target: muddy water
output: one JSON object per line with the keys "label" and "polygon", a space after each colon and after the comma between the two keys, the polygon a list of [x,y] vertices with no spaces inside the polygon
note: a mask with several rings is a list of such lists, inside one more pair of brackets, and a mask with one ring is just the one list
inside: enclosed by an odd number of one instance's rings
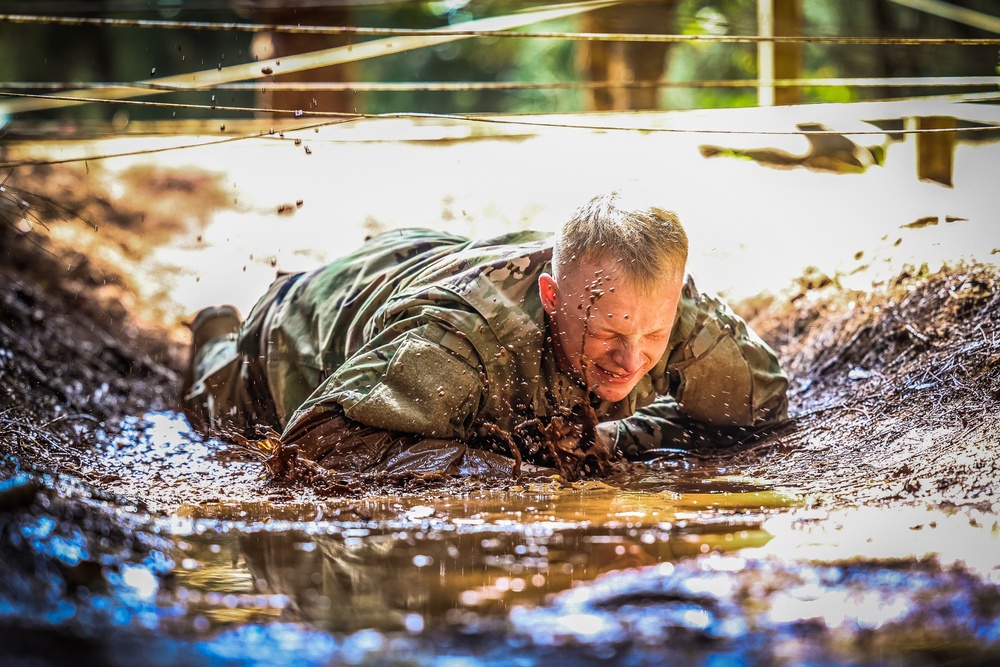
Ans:
{"label": "muddy water", "polygon": [[[369,499],[338,507],[325,503],[268,508],[266,504],[226,503],[195,508],[186,506],[169,522],[168,531],[180,539],[175,582],[198,600],[197,608],[210,622],[252,621],[274,617],[276,599],[283,616],[339,633],[371,628],[381,631],[438,627],[466,614],[492,615],[505,613],[517,605],[539,605],[546,597],[607,572],[668,562],[707,552],[763,545],[771,537],[761,530],[761,507],[790,500],[745,483],[711,479],[689,495],[651,491],[619,493],[604,484],[585,484],[571,490],[539,485],[492,493],[483,491],[455,496]],[[703,507],[727,508],[708,521],[697,520]],[[237,596],[222,601],[215,593]]]}
{"label": "muddy water", "polygon": [[[387,496],[338,499],[292,499],[287,496],[233,499],[221,489],[247,476],[246,463],[217,456],[221,443],[201,442],[191,436],[181,416],[159,412],[134,423],[107,453],[127,488],[138,491],[138,482],[155,476],[145,496],[167,489],[182,501],[156,522],[158,532],[176,539],[171,589],[184,600],[191,619],[199,629],[279,619],[306,623],[330,632],[389,631],[436,628],[467,614],[497,616],[518,605],[539,605],[549,596],[611,571],[653,565],[702,554],[764,545],[771,537],[759,527],[768,514],[800,503],[796,496],[716,468],[673,462],[603,482],[589,481],[567,486],[555,479],[501,489],[473,486]],[[160,506],[168,508],[166,493],[159,494]],[[262,487],[259,479],[248,488]]]}
{"label": "muddy water", "polygon": [[[122,436],[107,443],[94,466],[105,471],[103,484],[114,497],[110,511],[129,518],[150,535],[140,556],[115,554],[106,532],[62,528],[44,517],[20,517],[10,523],[31,540],[38,554],[68,572],[66,592],[50,603],[17,607],[16,595],[0,596],[0,613],[33,620],[35,629],[72,627],[102,664],[134,664],[137,655],[151,665],[371,664],[399,665],[704,664],[989,664],[1000,656],[1000,528],[995,511],[951,513],[920,508],[847,508],[818,514],[792,489],[777,488],[728,468],[696,460],[662,461],[612,479],[564,485],[554,478],[496,490],[472,483],[395,495],[334,499],[266,487],[257,464],[228,453],[220,443],[200,441],[174,413],[155,413],[129,422]],[[84,589],[109,591],[103,596],[79,593],[79,563],[105,562]],[[75,562],[65,561],[71,541]],[[137,550],[138,532],[126,543]]]}

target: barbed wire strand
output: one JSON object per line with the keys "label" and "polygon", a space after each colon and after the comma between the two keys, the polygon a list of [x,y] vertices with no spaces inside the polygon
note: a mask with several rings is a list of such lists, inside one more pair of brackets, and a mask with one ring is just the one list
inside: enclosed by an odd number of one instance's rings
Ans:
{"label": "barbed wire strand", "polygon": [[[192,73],[180,74],[145,80],[141,83],[186,86],[253,80],[266,76],[288,74],[394,54],[470,38],[456,33],[457,26],[465,26],[465,30],[509,30],[522,27],[538,22],[571,16],[617,5],[623,0],[587,0],[582,2],[548,6],[531,11],[466,21],[459,24],[432,29],[427,34],[370,40],[270,59],[259,60],[224,66],[220,62],[217,67]],[[12,114],[78,104],[77,97],[85,97],[85,91],[70,91],[64,100],[16,100],[0,109],[0,113]],[[118,91],[104,91],[107,98],[126,98],[132,95]],[[151,87],[142,95],[154,95],[164,92]]]}
{"label": "barbed wire strand", "polygon": [[[449,35],[488,38],[551,39],[573,41],[586,41],[668,43],[803,43],[858,45],[948,45],[979,46],[1000,45],[1000,38],[934,38],[811,36],[708,35],[588,32],[476,30],[446,30]],[[384,37],[441,35],[442,29],[385,28],[348,26],[313,26],[224,22],[178,21],[167,20],[48,16],[17,14],[0,14],[0,22],[19,24],[34,23],[38,24],[222,31],[236,31],[256,33],[279,33]]]}
{"label": "barbed wire strand", "polygon": [[[284,133],[291,133],[365,120],[390,119],[429,119],[556,129],[570,129],[600,131],[619,131],[651,133],[745,135],[774,136],[791,136],[795,135],[868,136],[891,134],[934,134],[961,131],[993,131],[1000,130],[998,126],[930,128],[925,129],[911,128],[896,130],[853,130],[849,131],[827,130],[754,130],[636,127],[584,123],[574,124],[546,121],[541,119],[505,118],[494,116],[480,116],[403,112],[376,114],[329,112],[304,112],[300,110],[241,108],[246,110],[265,111],[270,113],[318,116],[337,116],[338,120],[330,120],[282,129],[257,132],[182,145],[50,160],[18,160],[0,163],[0,169],[9,169],[24,166],[36,166],[75,163],[166,152],[253,139],[264,139],[295,140],[284,137]],[[154,103],[134,101],[138,105],[150,104],[163,105],[168,103]]]}
{"label": "barbed wire strand", "polygon": [[[755,88],[761,85],[759,79],[721,79],[723,80],[656,81],[585,81],[529,82],[522,81],[410,82],[331,81],[327,82],[250,82],[181,86],[156,84],[141,82],[110,82],[54,81],[44,82],[10,81],[0,82],[0,90],[58,90],[69,89],[100,90],[115,89],[154,90],[182,92],[233,91],[282,91],[301,92],[315,91],[408,92],[412,91],[427,92],[441,91],[452,92],[486,90],[563,90],[617,88],[637,89],[660,88]],[[782,87],[988,87],[1000,85],[1000,76],[957,76],[953,77],[895,77],[775,79],[767,84]]]}
{"label": "barbed wire strand", "polygon": [[[352,121],[366,119],[405,118],[426,118],[558,128],[678,133],[735,134],[764,135],[796,135],[803,134],[826,135],[873,135],[886,134],[884,130],[862,130],[846,132],[834,130],[785,131],[674,128],[617,126],[611,125],[558,123],[524,120],[524,114],[513,114],[514,118],[505,118],[495,115],[444,114],[419,112],[395,112],[375,114],[364,113],[238,106],[210,105],[187,103],[154,102],[138,100],[105,100],[101,98],[90,98],[72,97],[79,101],[129,106],[257,113],[284,115],[334,118]],[[898,133],[924,134],[954,131],[984,131],[1000,129],[997,125],[901,130]],[[63,99],[57,95],[38,95],[0,91],[0,96]],[[546,117],[554,114],[539,114]]]}

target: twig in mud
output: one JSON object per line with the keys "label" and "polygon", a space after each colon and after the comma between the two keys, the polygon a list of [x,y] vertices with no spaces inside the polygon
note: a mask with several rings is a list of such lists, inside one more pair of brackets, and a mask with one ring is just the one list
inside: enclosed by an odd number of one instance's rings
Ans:
{"label": "twig in mud", "polygon": [[43,428],[51,427],[54,424],[61,422],[88,421],[100,427],[104,422],[91,415],[80,413],[82,414],[68,415],[60,415],[42,425]]}
{"label": "twig in mud", "polygon": [[[76,456],[77,453],[66,447],[44,430],[45,426],[36,426],[28,422],[26,418],[18,419],[4,419],[0,421],[12,427],[0,431],[3,434],[14,434],[23,438],[30,438],[36,442],[30,443],[37,447],[40,443],[48,446],[50,449],[67,456]],[[43,453],[48,451],[41,448]]]}
{"label": "twig in mud", "polygon": [[[841,402],[830,405],[828,405],[802,413],[794,415],[794,419],[797,420],[805,419],[820,414],[838,409],[844,409],[848,407],[846,402]],[[864,397],[856,400],[866,400]]]}
{"label": "twig in mud", "polygon": [[929,338],[924,334],[918,331],[911,323],[905,321],[899,320],[902,321],[907,332],[925,344],[929,344]]}
{"label": "twig in mud", "polygon": [[[839,346],[836,352],[816,370],[816,375],[822,376],[831,368],[842,361],[862,336],[872,333],[874,327],[871,325],[867,325],[858,329],[847,342]],[[861,354],[862,357],[869,352],[871,348],[871,343]]]}
{"label": "twig in mud", "polygon": [[[61,204],[55,199],[49,196],[30,191],[8,184],[9,180],[13,175],[15,169],[11,168],[0,184],[0,201],[6,200],[13,203],[20,213],[20,220],[28,216],[35,223],[48,230],[49,228],[38,215],[33,213],[34,209],[43,209],[61,219],[75,218],[83,222],[94,231],[98,231],[98,226],[83,217],[68,207]],[[11,221],[7,220],[8,224],[14,225]],[[34,204],[28,200],[34,200]],[[39,206],[39,202],[44,206]]]}

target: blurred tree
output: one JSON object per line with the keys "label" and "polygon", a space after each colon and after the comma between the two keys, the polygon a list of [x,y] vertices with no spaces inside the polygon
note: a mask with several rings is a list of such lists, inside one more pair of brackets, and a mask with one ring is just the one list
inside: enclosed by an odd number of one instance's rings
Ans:
{"label": "blurred tree", "polygon": [[[611,42],[594,41],[578,43],[583,72],[591,81],[630,84],[654,84],[660,81],[666,69],[666,60],[672,44],[664,42]],[[581,18],[584,32],[609,33],[651,33],[668,34],[676,32],[676,20],[677,0],[645,0],[587,13]],[[586,97],[588,110],[642,110],[659,108],[659,89],[651,85],[637,87],[619,87],[595,88]]]}
{"label": "blurred tree", "polygon": [[[225,64],[236,64],[248,58],[251,36],[244,32],[206,31],[79,25],[23,24],[0,22],[0,81],[33,83],[110,82],[130,82],[158,76],[198,71]],[[178,0],[157,3],[135,0],[60,0],[56,1],[0,0],[0,12],[13,14],[140,19],[158,19],[233,22],[240,17],[229,8],[230,1],[204,1]],[[32,113],[32,118],[110,119],[116,115],[126,120],[170,117],[174,112],[160,108],[123,106],[112,104],[89,104]],[[205,110],[187,109],[177,112],[177,118],[218,117],[211,104],[251,105],[252,95],[240,92],[221,93],[171,93],[159,97],[156,101],[205,104]],[[24,92],[50,93],[59,91],[32,88]]]}
{"label": "blurred tree", "polygon": [[[756,104],[757,55],[754,44],[585,42],[556,39],[522,39],[488,37],[463,40],[293,76],[303,82],[515,82],[565,84],[561,87],[516,90],[476,89],[445,91],[413,90],[386,92],[266,92],[256,101],[253,90],[163,94],[156,100],[203,104],[200,110],[89,104],[33,114],[33,118],[109,118],[117,112],[135,118],[196,118],[229,115],[217,107],[264,105],[283,108],[371,112],[508,113],[573,112],[588,109],[639,109],[744,106]],[[132,81],[187,72],[322,49],[348,42],[346,37],[278,34],[258,36],[242,31],[19,24],[0,22],[0,80],[8,82]],[[229,21],[412,28],[432,28],[544,5],[538,0],[288,0],[37,0],[0,0],[0,12],[225,22]],[[804,44],[802,50],[804,77],[993,75],[997,59],[996,47]],[[757,35],[757,0],[640,0],[580,16],[531,26],[525,30]],[[994,34],[886,0],[801,0],[801,32],[806,35],[945,37],[982,37]],[[801,90],[803,102],[836,101],[944,92],[926,87],[881,89],[822,86]],[[747,87],[659,88],[655,81],[692,82],[716,79],[746,79]],[[952,4],[997,15],[997,0],[951,0]],[[592,90],[572,87],[573,82],[646,83],[650,85]]]}
{"label": "blurred tree", "polygon": [[[329,0],[321,4],[288,2],[283,0],[257,0],[249,13],[256,23],[268,24],[314,26],[355,26],[355,8],[366,4],[383,4],[378,0]],[[258,91],[256,98],[258,107],[278,109],[315,110],[342,112],[358,112],[356,97],[349,91],[315,90],[270,90]],[[257,33],[253,39],[252,54],[259,59],[279,58],[351,44],[353,38],[346,35],[323,35],[277,32],[273,33]],[[267,78],[276,82],[299,82],[303,83],[348,82],[356,79],[356,63],[340,64]]]}

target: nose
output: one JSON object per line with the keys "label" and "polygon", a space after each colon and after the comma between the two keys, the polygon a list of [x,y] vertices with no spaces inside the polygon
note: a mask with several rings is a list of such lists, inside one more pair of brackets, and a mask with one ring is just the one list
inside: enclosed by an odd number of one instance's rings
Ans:
{"label": "nose", "polygon": [[634,373],[642,367],[643,361],[643,356],[640,346],[631,341],[622,341],[615,349],[612,355],[613,360],[624,372],[629,374]]}

